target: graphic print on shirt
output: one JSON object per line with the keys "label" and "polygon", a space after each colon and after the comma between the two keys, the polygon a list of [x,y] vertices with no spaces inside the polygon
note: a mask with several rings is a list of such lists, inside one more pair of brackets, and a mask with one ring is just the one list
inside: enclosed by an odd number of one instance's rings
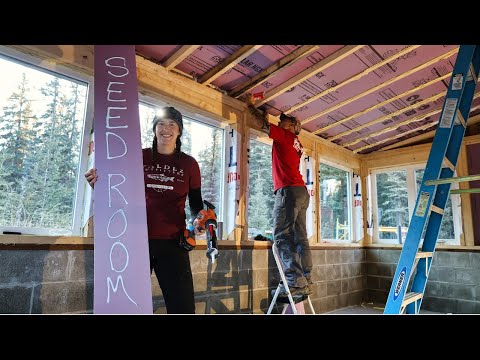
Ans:
{"label": "graphic print on shirt", "polygon": [[293,146],[295,150],[299,156],[300,157],[302,156],[303,152],[303,148],[300,142],[296,136],[294,139]]}
{"label": "graphic print on shirt", "polygon": [[[174,166],[166,165],[154,164],[156,165],[144,166],[147,173],[147,178],[158,182],[167,183],[169,184],[146,183],[146,187],[154,190],[158,192],[163,192],[166,190],[173,190],[175,182],[184,182],[183,176],[185,171]],[[157,173],[151,173],[153,172],[159,172]]]}

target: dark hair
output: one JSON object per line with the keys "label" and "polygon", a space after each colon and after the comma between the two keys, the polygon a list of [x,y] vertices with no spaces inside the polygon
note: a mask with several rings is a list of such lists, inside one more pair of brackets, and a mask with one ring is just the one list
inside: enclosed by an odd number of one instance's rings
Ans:
{"label": "dark hair", "polygon": [[152,162],[156,160],[158,155],[157,146],[157,138],[155,132],[157,123],[163,119],[170,119],[176,122],[179,127],[179,135],[176,140],[175,153],[180,157],[181,149],[181,141],[180,137],[182,136],[183,128],[183,118],[181,113],[173,107],[165,107],[161,110],[163,110],[163,114],[155,116],[153,120],[153,127],[152,129],[155,135],[153,140],[152,147]]}
{"label": "dark hair", "polygon": [[155,134],[155,132],[156,126],[159,121],[163,119],[169,119],[175,121],[179,127],[181,137],[183,130],[183,118],[181,113],[173,107],[165,107],[160,110],[164,111],[159,115],[156,115],[153,120],[153,125],[152,129]]}
{"label": "dark hair", "polygon": [[280,120],[281,122],[285,120],[289,120],[293,122],[296,122],[297,121],[295,117],[291,116],[289,116],[285,114],[282,112],[280,115]]}

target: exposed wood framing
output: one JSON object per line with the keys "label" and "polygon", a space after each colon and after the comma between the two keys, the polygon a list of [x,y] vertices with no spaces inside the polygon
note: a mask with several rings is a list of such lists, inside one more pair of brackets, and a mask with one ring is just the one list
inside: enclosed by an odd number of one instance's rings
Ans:
{"label": "exposed wood framing", "polygon": [[[424,140],[435,137],[436,129],[426,133],[413,137],[407,139],[390,145],[382,148],[377,151],[383,151],[392,149],[411,144]],[[480,122],[480,115],[478,115],[471,117],[468,121],[468,126],[471,126]]]}
{"label": "exposed wood framing", "polygon": [[247,126],[247,117],[248,111],[245,111],[238,124],[237,125],[237,130],[241,136],[240,151],[239,161],[240,161],[239,171],[240,175],[240,197],[238,207],[240,225],[235,228],[235,241],[237,245],[248,240],[248,225],[246,221],[248,207],[246,195],[248,191],[247,186],[247,179],[248,175],[247,168],[247,151],[249,143],[249,129]]}
{"label": "exposed wood framing", "polygon": [[201,45],[184,45],[166,60],[163,64],[164,67],[168,70],[170,70],[174,68],[181,62],[196,50]]}
{"label": "exposed wood framing", "polygon": [[260,83],[264,82],[276,75],[281,71],[285,70],[299,61],[303,59],[319,49],[321,47],[317,45],[306,45],[297,49],[262,71],[252,78],[245,82],[238,85],[231,90],[229,94],[231,96],[237,98],[252,89]]}
{"label": "exposed wood framing", "polygon": [[[353,145],[368,138],[374,137],[388,132],[396,129],[400,127],[414,122],[423,120],[427,117],[432,116],[442,111],[442,108],[440,108],[423,114],[410,119],[407,119],[401,122],[391,126],[382,129],[371,133],[365,136],[352,141],[341,145],[341,146],[346,147]],[[480,92],[474,95],[474,99],[480,97]],[[476,106],[471,109],[472,111],[480,107],[480,106]]]}
{"label": "exposed wood framing", "polygon": [[363,146],[352,151],[355,153],[357,153],[369,148],[370,148],[389,141],[395,139],[399,138],[408,134],[411,133],[424,130],[437,125],[438,121],[437,122],[429,123],[414,129],[409,130],[395,135],[382,140],[380,140],[374,143]]}
{"label": "exposed wood framing", "polygon": [[[320,129],[313,131],[313,134],[318,134],[326,131],[330,129],[353,119],[357,117],[361,116],[371,111],[384,106],[392,102],[407,96],[424,88],[450,77],[452,73],[450,73],[435,79],[427,83],[421,85],[417,87],[411,89],[377,104],[349,116],[345,118],[335,122]],[[362,93],[339,104],[311,117],[312,120],[318,117],[330,112],[366,95]],[[382,87],[385,85],[381,83]],[[366,92],[371,93],[370,90]],[[304,121],[302,124],[306,123]]]}
{"label": "exposed wood framing", "polygon": [[[400,75],[378,85],[360,94],[348,99],[343,102],[325,110],[308,118],[303,120],[302,125],[313,120],[330,112],[357,100],[378,90],[400,80],[433,64],[439,61],[447,58],[458,52],[458,48],[456,48],[431,60],[412,69]],[[326,131],[328,127],[325,127],[318,130]],[[342,123],[345,119],[338,121],[337,124]],[[416,87],[417,90],[421,89],[421,87]],[[323,132],[321,131],[317,131],[314,133]]]}
{"label": "exposed wood framing", "polygon": [[406,48],[388,58],[383,60],[372,66],[353,76],[339,84],[333,87],[329,88],[318,94],[313,96],[306,100],[292,107],[284,112],[284,113],[288,114],[334,91],[338,91],[338,89],[353,82],[358,80],[367,75],[373,71],[406,54],[412,51],[421,45],[414,45]]}
{"label": "exposed wood framing", "polygon": [[347,57],[364,46],[365,45],[359,45],[355,46],[351,45],[348,45],[339,50],[323,59],[316,64],[310,67],[268,92],[264,94],[264,99],[257,103],[254,107],[258,107],[266,103],[272,99],[282,94],[291,88],[301,83],[307,79],[313,76],[317,73],[324,70],[338,62]]}
{"label": "exposed wood framing", "polygon": [[253,53],[259,49],[263,45],[245,45],[237,51],[222,61],[221,60],[220,64],[214,67],[199,78],[198,82],[204,85],[208,85],[214,81],[229,70],[236,66],[239,62]]}
{"label": "exposed wood framing", "polygon": [[394,112],[389,114],[373,120],[359,126],[353,128],[344,132],[338,134],[328,139],[329,141],[333,141],[340,138],[361,130],[368,127],[385,121],[386,120],[390,119],[395,116],[399,115],[409,110],[415,109],[423,105],[434,101],[446,95],[447,91],[445,91],[434,95],[419,102],[398,110]]}

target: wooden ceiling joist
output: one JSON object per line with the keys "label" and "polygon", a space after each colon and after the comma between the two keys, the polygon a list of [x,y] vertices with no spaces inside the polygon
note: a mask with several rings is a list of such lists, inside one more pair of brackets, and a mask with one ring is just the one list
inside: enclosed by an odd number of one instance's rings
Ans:
{"label": "wooden ceiling joist", "polygon": [[[318,134],[326,131],[334,127],[344,123],[378,108],[383,107],[388,104],[401,98],[405,97],[422,89],[438,82],[446,79],[451,76],[452,72],[445,74],[445,75],[423,84],[417,87],[415,87],[400,94],[370,107],[345,118],[334,123],[326,126],[320,129],[314,131],[313,134]],[[338,104],[342,106],[344,105]]]}
{"label": "wooden ceiling joist", "polygon": [[234,67],[245,58],[249,56],[263,46],[261,45],[245,45],[238,50],[234,53],[219,63],[219,64],[208,71],[202,76],[199,78],[198,82],[204,85],[208,85],[214,81],[219,77]]}
{"label": "wooden ceiling joist", "polygon": [[385,59],[355,75],[349,78],[333,87],[327,89],[318,94],[313,96],[306,100],[292,107],[283,113],[289,114],[302,107],[334,91],[338,91],[338,89],[360,79],[365,76],[379,68],[408,53],[419,47],[421,45],[413,45],[407,47],[399,52]]}
{"label": "wooden ceiling joist", "polygon": [[276,75],[281,71],[283,71],[287,69],[294,64],[308,56],[320,48],[320,46],[316,45],[306,45],[297,49],[262,71],[252,78],[245,82],[238,85],[231,90],[229,96],[237,98],[255,87],[260,83],[264,82]]}
{"label": "wooden ceiling joist", "polygon": [[365,45],[348,45],[323,59],[314,65],[306,69],[270,91],[264,94],[264,99],[257,103],[254,107],[258,107],[279,96],[291,88],[299,84],[318,73],[347,57],[364,46]]}
{"label": "wooden ceiling joist", "polygon": [[[346,147],[353,145],[368,138],[369,138],[383,134],[396,129],[402,126],[407,125],[414,122],[423,120],[427,117],[429,117],[441,112],[443,107],[442,107],[423,114],[410,119],[405,120],[399,123],[393,125],[371,133],[363,137],[341,145],[341,146]],[[480,97],[480,91],[474,95],[473,99]],[[471,110],[472,111],[478,108],[478,107],[472,107]]]}
{"label": "wooden ceiling joist", "polygon": [[368,127],[385,121],[403,113],[407,111],[415,109],[421,106],[434,101],[446,95],[447,91],[442,92],[437,94],[418,102],[404,108],[402,108],[396,111],[361,125],[353,128],[344,132],[338,134],[328,139],[328,140],[333,141],[350,134],[361,130]]}
{"label": "wooden ceiling joist", "polygon": [[[406,77],[425,68],[451,56],[457,52],[458,52],[458,47],[429,61],[418,66],[374,87],[364,92],[342,102],[310,117],[302,121],[302,125],[314,120],[333,111],[374,92]],[[349,120],[343,119],[334,124],[323,127],[315,131],[316,134],[327,130],[332,127]],[[419,89],[419,87],[415,89]]]}
{"label": "wooden ceiling joist", "polygon": [[[435,130],[413,137],[407,139],[381,148],[379,151],[383,151],[392,149],[408,145],[424,140],[432,138],[435,136],[436,130]],[[476,115],[468,119],[468,121],[467,126],[471,126],[480,123],[480,115]]]}
{"label": "wooden ceiling joist", "polygon": [[[395,139],[399,138],[413,132],[425,130],[438,124],[438,119],[437,121],[423,125],[415,129],[412,129],[395,135],[382,140],[380,140],[357,149],[353,150],[354,154],[364,150],[378,145],[389,141]],[[480,116],[478,115],[469,119],[469,125],[480,121]],[[435,135],[436,129],[424,134],[420,134],[420,136],[433,133],[433,137]],[[471,109],[472,111],[480,107],[479,105]],[[417,138],[417,136],[404,140],[409,140]],[[398,143],[390,145],[397,145]]]}
{"label": "wooden ceiling joist", "polygon": [[163,63],[163,65],[167,70],[171,70],[172,69],[186,58],[191,54],[197,49],[198,49],[200,45],[186,45],[182,46]]}

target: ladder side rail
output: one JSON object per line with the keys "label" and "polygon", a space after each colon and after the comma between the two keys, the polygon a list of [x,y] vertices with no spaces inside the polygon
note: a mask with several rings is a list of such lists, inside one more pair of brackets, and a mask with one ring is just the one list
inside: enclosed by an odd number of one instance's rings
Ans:
{"label": "ladder side rail", "polygon": [[[445,156],[452,131],[455,115],[458,110],[464,89],[467,76],[463,76],[461,89],[457,90],[452,89],[453,77],[455,74],[468,73],[465,69],[469,68],[473,55],[475,49],[475,45],[461,45],[459,51],[450,82],[445,101],[440,114],[440,118],[435,135],[418,195],[403,248],[397,266],[387,300],[384,312],[386,314],[399,314],[401,310],[401,306],[408,284],[408,280],[411,275],[416,254],[419,246],[420,240],[433,199],[435,195],[436,186],[427,186],[423,183],[427,180],[437,180],[442,169],[443,160]],[[447,102],[448,98],[453,100]]]}
{"label": "ladder side rail", "polygon": [[[447,159],[456,167],[466,129],[466,127],[459,121],[455,121],[446,154]],[[428,222],[424,241],[422,247],[422,251],[430,252],[434,253],[441,224],[443,219],[443,215],[432,211]],[[459,107],[459,111],[467,124],[468,119],[477,83],[474,81],[467,81],[464,85],[464,90]],[[418,267],[412,285],[412,291],[423,294],[425,290],[432,261],[430,261],[427,266],[426,262],[421,262]],[[436,185],[438,186],[433,204],[442,209],[444,209],[450,194],[451,183]],[[480,50],[477,45],[471,63],[473,67],[474,79],[478,79],[478,73],[480,66]],[[454,172],[448,168],[443,168],[441,174],[440,179],[445,178],[453,178]],[[407,305],[406,313],[414,313],[414,308],[413,304]],[[420,308],[423,300],[423,296],[418,302],[418,309]]]}

